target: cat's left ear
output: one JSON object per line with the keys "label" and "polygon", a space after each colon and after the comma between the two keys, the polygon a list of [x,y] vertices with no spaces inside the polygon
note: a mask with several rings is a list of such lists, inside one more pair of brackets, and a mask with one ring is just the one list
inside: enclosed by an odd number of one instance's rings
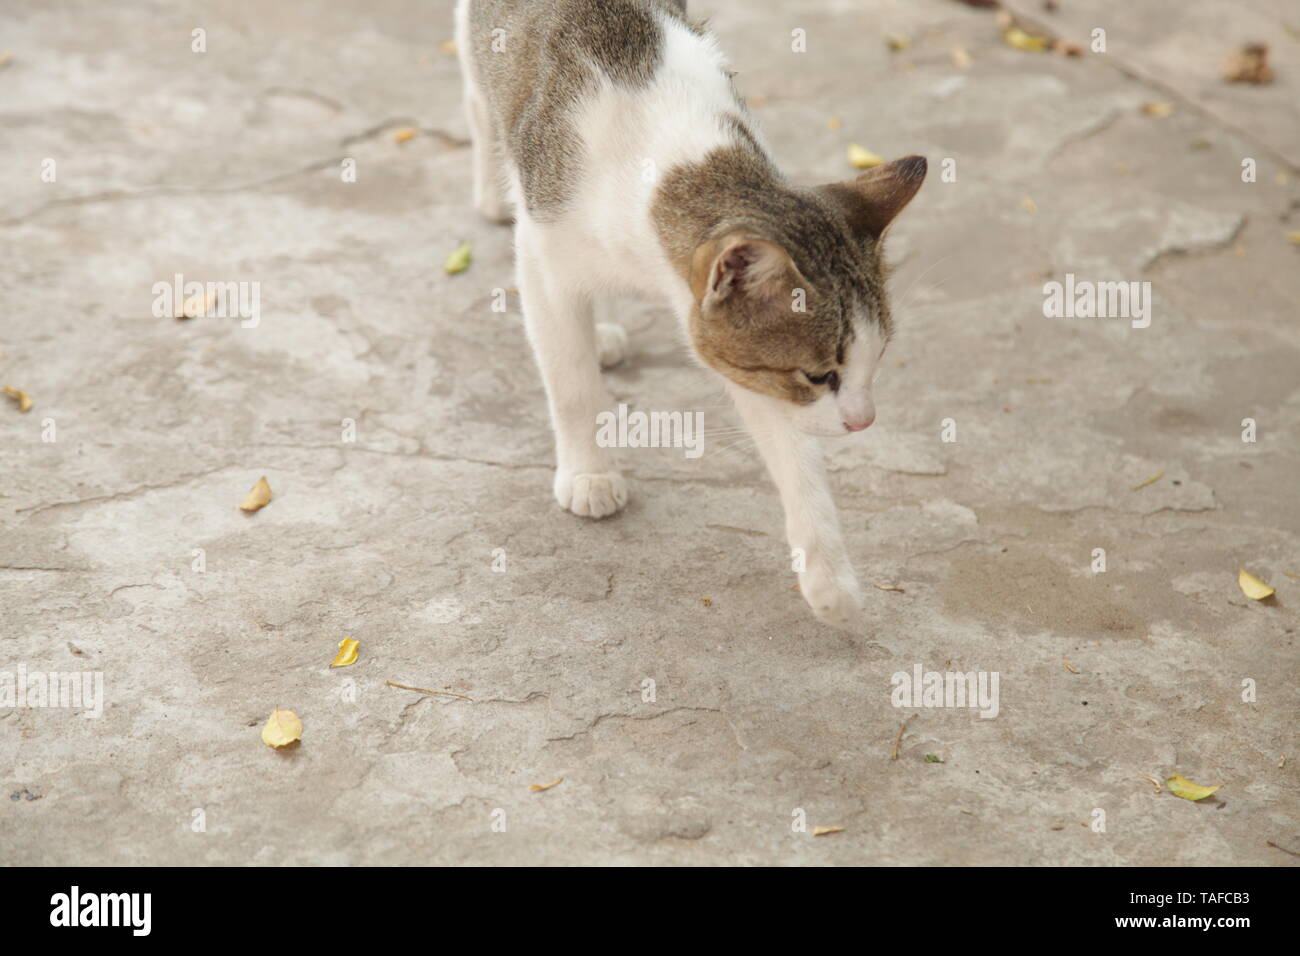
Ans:
{"label": "cat's left ear", "polygon": [[927,163],[924,157],[912,155],[870,169],[853,180],[819,187],[817,192],[834,203],[845,216],[854,234],[861,238],[878,239],[919,190],[927,171]]}

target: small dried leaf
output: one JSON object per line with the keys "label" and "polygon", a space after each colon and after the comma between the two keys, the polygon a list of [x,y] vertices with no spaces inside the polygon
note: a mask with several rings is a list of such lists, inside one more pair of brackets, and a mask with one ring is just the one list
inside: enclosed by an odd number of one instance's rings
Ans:
{"label": "small dried leaf", "polygon": [[1011,26],[1003,34],[1004,43],[1016,49],[1028,52],[1041,52],[1047,49],[1047,42],[1045,38],[1030,34],[1016,26]]}
{"label": "small dried leaf", "polygon": [[253,512],[259,510],[271,501],[272,497],[271,489],[265,475],[257,482],[240,505],[241,509],[247,512]]}
{"label": "small dried leaf", "polygon": [[1158,118],[1168,117],[1174,112],[1175,108],[1173,103],[1162,101],[1149,102],[1141,104],[1140,111],[1145,115]]}
{"label": "small dried leaf", "polygon": [[960,69],[966,69],[971,65],[972,61],[971,57],[964,47],[959,45],[952,47],[950,53],[950,57],[953,65]]}
{"label": "small dried leaf", "polygon": [[705,607],[711,607],[712,603],[711,599],[707,597],[701,597],[700,600]]}
{"label": "small dried leaf", "polygon": [[443,53],[450,55],[455,55],[458,51],[457,43],[453,40],[447,40],[440,43],[440,48]]}
{"label": "small dried leaf", "polygon": [[845,828],[841,826],[815,826],[813,832],[813,836],[821,836],[844,831]]}
{"label": "small dried leaf", "polygon": [[882,591],[890,591],[894,592],[905,593],[905,589],[903,587],[894,585],[885,585],[873,584],[873,586]]}
{"label": "small dried leaf", "polygon": [[303,730],[302,722],[295,713],[289,710],[275,709],[262,730],[262,739],[265,744],[273,748],[280,748],[300,740]]}
{"label": "small dried leaf", "polygon": [[1209,796],[1222,787],[1220,786],[1207,787],[1196,784],[1179,774],[1175,774],[1166,779],[1166,785],[1171,793],[1186,800],[1197,801]]}
{"label": "small dried leaf", "polygon": [[1071,673],[1076,674],[1082,673],[1078,669],[1070,662],[1068,657],[1064,657],[1063,660],[1064,665]]}
{"label": "small dried leaf", "polygon": [[1038,210],[1038,207],[1035,201],[1030,197],[1024,197],[1022,204],[1023,208],[1031,215],[1037,214]]}
{"label": "small dried leaf", "polygon": [[1227,82],[1246,83],[1257,85],[1272,83],[1273,72],[1268,62],[1268,45],[1261,43],[1250,43],[1242,46],[1231,54],[1223,64],[1222,75]]}
{"label": "small dried leaf", "polygon": [[405,126],[394,131],[393,137],[395,142],[402,143],[412,140],[417,135],[417,131],[414,127]]}
{"label": "small dried leaf", "polygon": [[827,125],[828,129],[833,131],[838,130],[842,127],[842,119],[838,116],[834,115],[828,118]]}
{"label": "small dried leaf", "polygon": [[887,34],[885,37],[885,42],[887,46],[891,51],[896,52],[904,51],[910,48],[911,44],[911,40],[908,36],[896,34]]}
{"label": "small dried leaf", "polygon": [[847,154],[849,161],[855,168],[862,169],[872,168],[881,165],[885,162],[884,158],[855,143],[850,143],[847,149]]}
{"label": "small dried leaf", "polygon": [[9,386],[4,386],[3,392],[17,401],[19,413],[27,413],[31,408],[33,403],[30,397],[25,391]]}
{"label": "small dried leaf", "polygon": [[1247,597],[1258,601],[1269,597],[1275,594],[1275,590],[1243,569],[1239,569],[1238,583],[1241,590]]}
{"label": "small dried leaf", "polygon": [[1133,486],[1131,490],[1135,491],[1140,490],[1154,483],[1166,474],[1162,471],[1138,484]]}
{"label": "small dried leaf", "polygon": [[1300,231],[1290,231],[1285,234],[1288,241],[1293,244],[1300,245]]}
{"label": "small dried leaf", "polygon": [[190,319],[206,315],[216,300],[216,292],[213,288],[186,298],[178,305],[175,317],[179,319]]}
{"label": "small dried leaf", "polygon": [[531,792],[543,792],[555,787],[563,781],[563,778],[559,778],[544,784],[530,784],[529,788]]}
{"label": "small dried leaf", "polygon": [[338,643],[338,653],[329,667],[340,667],[349,666],[357,662],[359,644],[357,640],[345,638]]}
{"label": "small dried leaf", "polygon": [[445,271],[451,276],[463,272],[469,267],[472,257],[472,248],[470,242],[464,242],[449,255],[444,264]]}

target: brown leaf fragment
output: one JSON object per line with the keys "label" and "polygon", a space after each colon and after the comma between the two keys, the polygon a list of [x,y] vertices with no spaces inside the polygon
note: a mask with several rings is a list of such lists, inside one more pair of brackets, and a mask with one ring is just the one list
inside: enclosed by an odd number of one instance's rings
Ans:
{"label": "brown leaf fragment", "polygon": [[266,477],[262,476],[250,491],[239,507],[246,512],[254,512],[259,510],[272,500],[272,492]]}
{"label": "brown leaf fragment", "polygon": [[1268,61],[1268,45],[1263,43],[1253,42],[1241,46],[1224,61],[1221,72],[1224,80],[1231,83],[1245,83],[1255,85],[1270,84],[1275,77]]}
{"label": "brown leaf fragment", "polygon": [[898,759],[901,745],[905,731],[909,723],[915,718],[916,714],[914,713],[907,718],[900,726],[890,759],[895,761]]}
{"label": "brown leaf fragment", "polygon": [[410,141],[416,136],[417,132],[415,128],[408,126],[403,126],[394,131],[393,138],[396,143],[402,143]]}
{"label": "brown leaf fragment", "polygon": [[404,685],[390,681],[385,681],[385,684],[392,687],[430,695],[437,695],[453,697],[473,702],[471,698],[464,695],[451,692],[434,690]]}
{"label": "brown leaf fragment", "polygon": [[711,607],[712,603],[711,599],[707,597],[701,597],[700,600],[705,607]]}
{"label": "brown leaf fragment", "polygon": [[543,792],[555,787],[562,782],[564,778],[556,778],[555,780],[542,784],[538,784],[534,783],[529,785],[529,790],[534,793]]}
{"label": "brown leaf fragment", "polygon": [[27,413],[32,407],[33,403],[31,398],[26,392],[14,387],[9,386],[5,386],[2,391],[17,402],[19,413]]}
{"label": "brown leaf fragment", "polygon": [[813,836],[822,836],[838,832],[842,832],[846,829],[841,826],[815,826],[813,832]]}
{"label": "brown leaf fragment", "polygon": [[1145,115],[1157,118],[1163,118],[1167,117],[1173,113],[1175,109],[1174,104],[1166,101],[1144,102],[1140,107],[1140,112]]}
{"label": "brown leaf fragment", "polygon": [[1063,658],[1063,662],[1066,669],[1075,674],[1081,673],[1079,669],[1074,666],[1069,660],[1068,656]]}
{"label": "brown leaf fragment", "polygon": [[894,592],[905,593],[905,589],[903,587],[895,585],[887,585],[873,584],[873,586],[882,591],[890,591]]}
{"label": "brown leaf fragment", "polygon": [[1163,792],[1163,788],[1158,779],[1150,775],[1142,774],[1140,778],[1145,780],[1152,784],[1154,788],[1154,792],[1158,794]]}

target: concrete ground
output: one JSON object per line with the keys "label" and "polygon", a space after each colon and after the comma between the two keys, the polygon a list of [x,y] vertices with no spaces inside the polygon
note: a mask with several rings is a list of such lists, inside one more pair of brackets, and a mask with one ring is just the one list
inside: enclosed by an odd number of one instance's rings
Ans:
{"label": "concrete ground", "polygon": [[[1300,252],[1285,235],[1300,228],[1300,18],[1286,0],[1061,0],[1059,12],[1013,2],[1026,19],[1083,45],[1103,27],[1108,51],[1072,58],[1003,44],[992,13],[947,0],[762,3],[701,0],[784,169],[801,182],[847,178],[849,141],[884,155],[926,154],[931,177],[894,232],[896,338],[877,386],[879,424],[830,450],[835,489],[861,577],[868,586],[868,628],[852,636],[818,626],[794,589],[776,495],[751,450],[712,437],[698,461],[672,449],[622,452],[634,498],[621,516],[597,524],[560,512],[550,494],[552,438],[514,296],[494,313],[493,290],[513,287],[510,234],[473,213],[456,60],[446,52],[451,2],[49,2],[0,11],[0,284],[0,383],[29,392],[32,410],[0,404],[0,695],[5,672],[99,672],[105,708],[97,720],[69,708],[0,705],[0,862],[15,864],[1295,864],[1300,847],[1296,667],[1300,598]],[[607,378],[617,398],[643,409],[701,409],[714,436],[737,423],[711,378],[687,361],[660,306],[628,302],[621,315],[637,354]],[[1044,318],[1043,283],[1065,277],[1152,283],[1153,320]],[[916,668],[999,674],[1000,711],[891,706],[891,675]],[[154,283],[187,280],[259,283],[261,323],[154,316]],[[1224,84],[1219,62],[1239,42],[1268,41],[1277,78],[1270,87]],[[302,717],[302,744],[277,753],[258,734],[276,706]],[[1224,789],[1197,804],[1154,789],[1174,772]],[[1238,567],[1275,586],[1277,597],[1256,603],[1237,587]],[[251,516],[236,506],[264,474],[275,499]],[[441,262],[462,239],[474,244],[470,269],[448,277]],[[328,668],[341,638],[361,642],[356,665]],[[793,29],[806,30],[808,53],[790,52]]]}

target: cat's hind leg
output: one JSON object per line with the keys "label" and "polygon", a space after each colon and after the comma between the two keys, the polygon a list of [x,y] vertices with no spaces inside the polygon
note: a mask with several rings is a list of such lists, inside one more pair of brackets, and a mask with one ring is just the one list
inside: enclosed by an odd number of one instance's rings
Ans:
{"label": "cat's hind leg", "polygon": [[626,330],[620,325],[608,322],[596,322],[595,329],[599,364],[602,369],[614,367],[622,363],[628,355],[630,346]]}
{"label": "cat's hind leg", "polygon": [[593,320],[591,294],[580,286],[576,274],[562,266],[566,259],[564,243],[524,215],[516,223],[516,254],[519,287],[526,331],[545,386],[556,442],[555,497],[562,507],[580,516],[599,518],[616,513],[627,503],[628,487],[615,465],[613,450],[597,443],[597,416],[613,404],[602,382],[597,331]]}
{"label": "cat's hind leg", "polygon": [[456,11],[456,42],[462,77],[463,105],[470,132],[473,171],[473,201],[480,213],[490,220],[507,224],[512,218],[510,204],[506,198],[503,160],[495,129],[485,99],[478,87],[469,22],[469,0],[461,0]]}

